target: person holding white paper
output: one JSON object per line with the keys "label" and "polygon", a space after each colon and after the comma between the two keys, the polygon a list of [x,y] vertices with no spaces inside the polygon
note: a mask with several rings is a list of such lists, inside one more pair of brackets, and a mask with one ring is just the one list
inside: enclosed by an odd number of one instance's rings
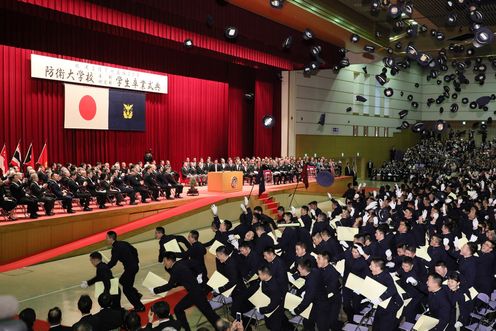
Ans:
{"label": "person holding white paper", "polygon": [[240,262],[241,276],[244,282],[248,283],[251,278],[256,275],[259,269],[263,262],[262,258],[258,255],[252,250],[252,246],[250,242],[242,242],[239,247],[240,255]]}
{"label": "person holding white paper", "polygon": [[255,227],[255,233],[257,237],[254,241],[253,239],[254,245],[254,251],[261,256],[267,247],[271,247],[275,244],[274,243],[273,239],[265,232],[265,227],[261,224],[257,224]]}
{"label": "person holding white paper", "polygon": [[378,305],[375,316],[373,326],[373,331],[392,330],[396,329],[399,323],[398,319],[396,317],[397,312],[403,304],[403,300],[397,291],[394,281],[389,273],[385,271],[385,261],[380,258],[372,258],[370,264],[371,278],[383,285],[386,286],[386,291],[375,301],[371,301],[375,305],[386,300],[391,299],[386,309]]}
{"label": "person holding white paper", "polygon": [[421,303],[425,300],[427,293],[427,288],[422,275],[423,271],[417,270],[411,257],[405,256],[398,271],[398,276],[399,278],[398,283],[405,291],[411,299],[410,303],[404,308],[403,312],[406,322],[412,323],[414,324],[416,320],[416,316],[419,311]]}
{"label": "person holding white paper", "polygon": [[457,269],[460,273],[461,277],[463,280],[462,285],[466,291],[467,290],[474,286],[477,275],[477,259],[474,255],[477,251],[477,244],[473,242],[469,242],[461,247],[460,251],[453,250],[448,248],[448,254],[456,260],[458,268]]}
{"label": "person holding white paper", "polygon": [[288,277],[287,275],[288,269],[286,265],[282,259],[276,254],[273,246],[265,248],[263,254],[266,265],[270,268],[272,276],[277,282],[282,293],[283,298],[287,291],[289,282],[288,281]]}
{"label": "person holding white paper", "polygon": [[197,280],[202,280],[202,284],[206,284],[208,280],[207,270],[205,263],[205,256],[207,252],[205,247],[199,242],[199,232],[196,230],[191,230],[188,235],[187,239],[190,244],[190,248],[185,252],[185,258],[189,258],[189,260],[194,270],[198,270],[199,276],[197,276]]}
{"label": "person holding white paper", "polygon": [[[113,279],[112,271],[110,269],[107,264],[102,261],[102,257],[101,253],[97,252],[92,252],[90,255],[90,261],[92,265],[96,268],[96,276],[87,281],[83,281],[80,288],[86,288],[100,281],[104,283],[104,293],[110,293],[111,287],[111,279]],[[112,308],[116,309],[120,309],[121,307],[120,301],[121,295],[120,289],[118,295],[112,295]]]}
{"label": "person holding white paper", "polygon": [[321,276],[326,292],[331,309],[328,317],[330,320],[331,330],[341,330],[342,324],[338,319],[341,308],[341,286],[340,279],[341,277],[339,273],[330,263],[330,257],[329,253],[324,251],[317,254],[317,265],[320,272]]}
{"label": "person holding white paper", "polygon": [[[343,283],[345,284],[349,274],[352,273],[361,278],[365,278],[369,271],[368,263],[364,257],[363,246],[357,242],[352,248],[345,251],[342,255],[345,261],[345,266],[343,279]],[[360,302],[362,297],[359,293],[355,293],[350,289],[345,287],[343,290],[343,308],[349,321],[353,320],[353,315],[359,312],[361,306]]]}
{"label": "person holding white paper", "polygon": [[450,273],[448,277],[448,295],[452,309],[450,316],[450,323],[449,330],[450,328],[461,330],[462,326],[469,326],[471,317],[470,315],[473,310],[474,304],[473,299],[470,294],[470,291],[461,285],[463,281],[459,273],[455,271]]}
{"label": "person holding white paper", "polygon": [[299,315],[311,304],[313,304],[309,319],[304,319],[304,327],[309,330],[328,331],[331,325],[331,321],[329,318],[331,310],[326,291],[320,273],[317,269],[313,268],[310,260],[301,260],[298,264],[298,272],[305,280],[305,285],[300,290],[303,300],[291,313]]}
{"label": "person holding white paper", "polygon": [[[164,254],[166,250],[164,246],[166,244],[171,241],[175,240],[183,242],[186,246],[188,249],[190,245],[189,243],[185,238],[181,236],[169,235],[165,234],[165,230],[164,227],[159,226],[161,227],[156,227],[154,235],[155,239],[159,240],[159,251],[158,262],[161,263],[163,262],[163,254]],[[182,253],[174,252],[176,253],[176,257],[183,258],[184,258],[184,254]]]}
{"label": "person holding white paper", "polygon": [[270,299],[270,303],[266,306],[262,307],[255,307],[259,313],[265,316],[265,322],[268,329],[272,331],[283,331],[292,328],[284,313],[284,308],[282,291],[279,287],[279,285],[272,275],[271,269],[267,266],[261,266],[258,271],[258,276],[259,280],[257,282],[260,286],[252,286],[248,291],[248,297],[251,297],[259,289]]}
{"label": "person holding white paper", "polygon": [[450,319],[450,315],[452,312],[452,307],[450,302],[448,293],[446,288],[442,286],[442,278],[436,273],[432,273],[428,276],[427,285],[429,293],[428,298],[429,315],[439,320],[433,331],[443,331],[448,326]]}
{"label": "person holding white paper", "polygon": [[312,269],[316,267],[316,262],[315,257],[310,254],[307,250],[307,246],[302,242],[297,242],[295,246],[296,257],[294,261],[294,267],[290,269],[290,273],[295,274],[298,270],[298,265],[300,261],[306,260],[310,261]]}
{"label": "person holding white paper", "polygon": [[193,305],[197,307],[200,311],[207,319],[214,328],[219,317],[212,309],[201,286],[199,285],[195,276],[189,266],[187,261],[183,260],[177,261],[174,253],[170,252],[166,252],[164,255],[163,263],[166,270],[170,275],[169,283],[152,289],[150,290],[155,294],[166,292],[173,288],[180,286],[184,287],[187,293],[177,304],[174,309],[174,313],[177,319],[186,331],[190,331],[189,323],[186,318],[185,310]]}

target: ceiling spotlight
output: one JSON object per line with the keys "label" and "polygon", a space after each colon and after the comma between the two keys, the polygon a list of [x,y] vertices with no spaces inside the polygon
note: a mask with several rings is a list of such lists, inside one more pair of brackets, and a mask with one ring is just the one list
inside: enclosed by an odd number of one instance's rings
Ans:
{"label": "ceiling spotlight", "polygon": [[389,0],[382,0],[382,6],[384,7],[388,7],[391,3],[391,1]]}
{"label": "ceiling spotlight", "polygon": [[475,52],[474,48],[468,48],[466,51],[466,55],[469,56],[471,56],[475,54]]}
{"label": "ceiling spotlight", "polygon": [[284,41],[282,44],[282,48],[286,50],[290,49],[292,45],[293,39],[293,37],[292,36],[288,36]]}
{"label": "ceiling spotlight", "polygon": [[[318,70],[320,66],[318,62],[316,61],[312,61],[309,66],[312,72],[314,72]],[[349,60],[345,58],[340,61],[340,65],[349,66]]]}
{"label": "ceiling spotlight", "polygon": [[435,124],[435,130],[438,132],[440,132],[444,131],[446,126],[446,122],[443,120],[438,120]]}
{"label": "ceiling spotlight", "polygon": [[413,3],[406,3],[403,8],[403,12],[406,16],[411,17],[413,13]]}
{"label": "ceiling spotlight", "polygon": [[423,25],[421,25],[420,28],[420,32],[423,33],[427,32],[428,30],[427,26]]}
{"label": "ceiling spotlight", "polygon": [[479,48],[492,43],[494,38],[494,34],[493,33],[489,28],[485,27],[482,27],[475,31],[475,35],[472,44],[477,48]]}
{"label": "ceiling spotlight", "polygon": [[307,28],[307,29],[304,30],[303,35],[303,39],[308,41],[309,40],[313,39],[314,37],[314,35],[312,31]]}
{"label": "ceiling spotlight", "polygon": [[391,55],[392,53],[393,55],[393,49],[391,47],[387,47],[389,48],[386,48],[386,52]]}
{"label": "ceiling spotlight", "polygon": [[418,55],[418,52],[416,48],[411,44],[409,44],[406,49],[406,54],[408,58],[412,59],[416,59]]}
{"label": "ceiling spotlight", "polygon": [[237,28],[233,26],[230,26],[225,29],[225,37],[228,39],[233,39],[237,38],[238,34],[239,33]]}
{"label": "ceiling spotlight", "polygon": [[441,41],[445,39],[445,36],[443,32],[439,32],[439,30],[436,34],[435,38],[437,39],[435,40]]}
{"label": "ceiling spotlight", "polygon": [[[349,59],[345,57],[346,58],[341,59],[339,63],[340,68],[348,67],[350,64],[350,63]],[[311,62],[313,63],[317,63],[317,67],[318,67],[318,63],[316,62]]]}
{"label": "ceiling spotlight", "polygon": [[373,0],[371,3],[371,10],[370,8],[371,14],[378,14],[378,13],[380,9],[380,1],[378,0]]}
{"label": "ceiling spotlight", "polygon": [[249,93],[245,93],[244,96],[247,101],[253,101],[254,99],[254,93],[252,92],[247,92]]}
{"label": "ceiling spotlight", "polygon": [[360,40],[360,36],[356,34],[352,34],[350,38],[350,39],[352,43],[356,43]]}
{"label": "ceiling spotlight", "polygon": [[262,120],[263,127],[266,128],[272,128],[274,126],[275,122],[275,120],[273,116],[271,115],[265,115]]}
{"label": "ceiling spotlight", "polygon": [[418,29],[418,25],[411,25],[407,28],[406,32],[408,36],[409,37],[411,38],[416,36],[417,34]]}
{"label": "ceiling spotlight", "polygon": [[377,82],[382,86],[387,83],[387,77],[385,73],[383,71],[382,73],[375,76]]}
{"label": "ceiling spotlight", "polygon": [[449,0],[447,1],[447,5],[450,9],[451,8],[454,6],[454,1]]}
{"label": "ceiling spotlight", "polygon": [[385,57],[383,60],[385,66],[389,68],[392,68],[395,64],[395,62],[393,58],[391,57]]}
{"label": "ceiling spotlight", "polygon": [[481,24],[483,19],[482,13],[481,12],[477,10],[472,10],[474,11],[470,11],[469,17],[472,22],[477,24]]}
{"label": "ceiling spotlight", "polygon": [[392,88],[386,88],[384,91],[384,95],[387,97],[389,97],[393,96],[394,92]]}
{"label": "ceiling spotlight", "polygon": [[319,55],[322,49],[323,48],[319,45],[316,45],[311,48],[311,54],[316,57]]}
{"label": "ceiling spotlight", "polygon": [[402,43],[399,41],[395,43],[395,48],[399,50],[400,49],[402,48]]}
{"label": "ceiling spotlight", "polygon": [[401,10],[398,5],[393,4],[389,6],[388,10],[388,14],[392,19],[396,19],[401,16]]}
{"label": "ceiling spotlight", "polygon": [[269,1],[271,6],[271,7],[279,9],[283,7],[284,1],[285,0],[271,0]]}
{"label": "ceiling spotlight", "polygon": [[187,48],[189,48],[193,47],[193,41],[190,39],[186,39],[184,42],[184,46]]}
{"label": "ceiling spotlight", "polygon": [[455,25],[456,21],[457,21],[457,17],[456,13],[452,13],[448,15],[446,23],[447,25],[451,26]]}

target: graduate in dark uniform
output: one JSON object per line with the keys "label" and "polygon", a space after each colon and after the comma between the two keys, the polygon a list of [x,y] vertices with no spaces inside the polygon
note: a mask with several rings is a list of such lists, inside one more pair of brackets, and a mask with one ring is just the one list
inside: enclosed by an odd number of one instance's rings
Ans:
{"label": "graduate in dark uniform", "polygon": [[317,265],[321,275],[321,278],[323,282],[331,309],[328,317],[330,321],[331,330],[341,330],[342,324],[338,319],[341,308],[342,297],[341,294],[341,276],[337,270],[330,264],[330,256],[328,252],[325,251],[317,253]]}
{"label": "graduate in dark uniform", "polygon": [[132,305],[133,305],[135,310],[139,312],[145,310],[144,305],[140,302],[141,295],[134,286],[135,277],[139,270],[139,259],[137,250],[130,243],[123,241],[117,241],[117,234],[113,231],[109,231],[106,238],[108,243],[112,246],[111,255],[112,253],[111,259],[108,263],[108,267],[111,269],[120,261],[124,267],[124,272],[119,279],[119,282],[122,286],[124,294]]}
{"label": "graduate in dark uniform", "polygon": [[403,313],[406,322],[415,323],[416,316],[420,311],[421,302],[425,301],[427,293],[427,289],[425,281],[423,281],[422,271],[417,270],[411,257],[406,256],[402,258],[401,266],[398,270],[399,284],[405,291],[411,299],[410,303],[404,308]]}
{"label": "graduate in dark uniform", "polygon": [[271,271],[272,277],[276,280],[284,297],[287,291],[289,282],[288,281],[288,277],[287,275],[288,269],[286,265],[282,259],[276,254],[273,245],[264,249],[263,256],[266,263],[269,267]]}
{"label": "graduate in dark uniform", "polygon": [[189,249],[184,253],[184,257],[189,259],[194,269],[199,271],[201,275],[202,284],[206,284],[207,280],[208,280],[207,271],[205,263],[205,259],[206,251],[205,247],[199,242],[199,232],[196,230],[191,230],[188,235],[187,239],[190,244]]}
{"label": "graduate in dark uniform", "polygon": [[450,315],[452,312],[452,308],[450,298],[449,300],[448,290],[444,287],[442,285],[443,280],[441,276],[436,273],[432,273],[428,275],[427,286],[429,292],[428,299],[428,305],[430,313],[429,312],[430,316],[439,320],[438,324],[431,330],[438,331],[442,331],[446,329],[450,321]]}
{"label": "graduate in dark uniform", "polygon": [[[86,288],[93,285],[97,282],[102,282],[104,286],[104,293],[110,293],[111,287],[111,279],[114,279],[112,272],[106,263],[103,262],[101,253],[97,252],[92,252],[90,255],[90,261],[92,265],[96,268],[96,273],[95,277],[81,283],[81,288]],[[112,307],[116,309],[121,309],[120,298],[120,288],[118,295],[112,295]]]}
{"label": "graduate in dark uniform", "polygon": [[197,281],[186,261],[177,261],[173,252],[166,252],[164,255],[163,262],[165,269],[170,275],[169,282],[165,285],[150,289],[152,293],[157,294],[168,291],[176,287],[180,286],[184,287],[187,293],[177,304],[174,309],[174,313],[177,319],[181,324],[183,328],[187,331],[191,330],[188,322],[186,318],[185,310],[195,305],[207,319],[214,328],[219,317],[212,309],[206,298],[204,291]]}
{"label": "graduate in dark uniform", "polygon": [[496,260],[495,247],[495,243],[487,238],[482,244],[476,261],[477,275],[475,282],[475,286],[476,290],[480,293],[484,293],[490,296],[495,287],[494,288],[495,281],[494,276],[496,273]]}

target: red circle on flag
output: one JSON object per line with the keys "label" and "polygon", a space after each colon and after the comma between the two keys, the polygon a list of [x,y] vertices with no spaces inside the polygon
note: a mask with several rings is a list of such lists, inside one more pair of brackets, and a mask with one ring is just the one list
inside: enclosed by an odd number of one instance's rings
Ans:
{"label": "red circle on flag", "polygon": [[81,98],[81,99],[79,103],[79,110],[80,114],[83,118],[84,119],[88,121],[92,120],[95,117],[96,113],[96,103],[92,96],[86,95]]}

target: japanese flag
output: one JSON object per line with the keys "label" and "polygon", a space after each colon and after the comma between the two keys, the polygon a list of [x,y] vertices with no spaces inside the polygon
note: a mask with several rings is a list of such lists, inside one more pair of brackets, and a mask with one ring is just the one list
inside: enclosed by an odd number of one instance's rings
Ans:
{"label": "japanese flag", "polygon": [[109,89],[105,88],[90,87],[81,85],[65,84],[65,107],[64,128],[81,129],[93,129],[108,130],[109,98]]}

